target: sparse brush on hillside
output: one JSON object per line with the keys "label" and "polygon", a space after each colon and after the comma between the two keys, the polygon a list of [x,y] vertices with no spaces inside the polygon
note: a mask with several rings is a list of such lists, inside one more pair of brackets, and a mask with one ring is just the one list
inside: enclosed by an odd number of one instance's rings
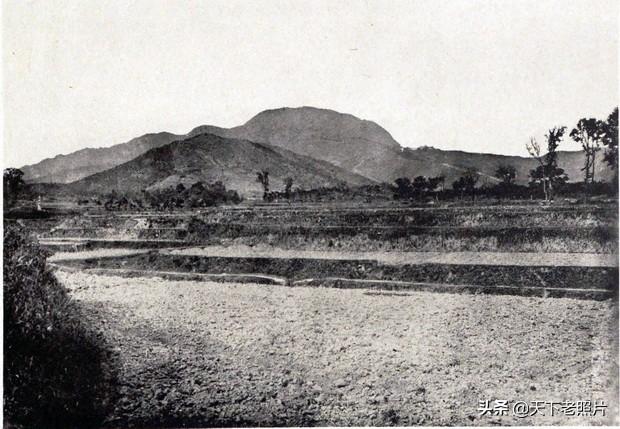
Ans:
{"label": "sparse brush on hillside", "polygon": [[170,187],[145,191],[140,195],[129,193],[120,194],[114,190],[104,197],[104,206],[106,210],[111,211],[143,210],[147,208],[158,210],[171,210],[175,209],[209,207],[224,204],[237,204],[243,200],[236,191],[228,189],[220,182],[203,184],[202,182],[197,182],[187,188],[181,182],[175,187]]}
{"label": "sparse brush on hillside", "polygon": [[243,200],[236,191],[227,189],[221,182],[203,184],[202,182],[196,182],[187,189],[183,184],[179,183],[175,189],[171,187],[163,189],[145,192],[145,196],[151,208],[162,210],[178,208],[190,208],[209,207],[222,204],[237,204]]}
{"label": "sparse brush on hillside", "polygon": [[282,192],[281,195],[276,194],[272,200],[278,201],[284,199],[295,203],[310,202],[340,202],[344,201],[359,202],[385,202],[391,200],[391,189],[390,185],[385,183],[368,185],[354,186],[349,186],[345,183],[342,183],[337,186],[331,187],[320,187],[312,189],[295,189],[290,192],[288,198]]}
{"label": "sparse brush on hillside", "polygon": [[4,411],[5,421],[20,427],[68,428],[75,427],[95,427],[100,425],[106,413],[106,407],[110,403],[111,379],[105,376],[106,354],[104,344],[82,319],[79,309],[46,266],[46,254],[27,234],[23,229],[8,225],[4,229],[4,270],[3,274],[4,310]]}

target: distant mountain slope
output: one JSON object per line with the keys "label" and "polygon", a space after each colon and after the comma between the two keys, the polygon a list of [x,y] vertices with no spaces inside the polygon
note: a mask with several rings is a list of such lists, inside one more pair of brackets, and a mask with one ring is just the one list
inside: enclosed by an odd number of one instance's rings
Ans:
{"label": "distant mountain slope", "polygon": [[[401,147],[388,132],[375,123],[330,110],[307,107],[268,110],[260,113],[241,126],[228,129],[201,125],[188,134],[206,131],[225,136],[270,144],[332,163],[345,169],[379,182],[384,181],[390,182],[399,177],[431,176],[444,175],[448,184],[460,177],[464,169],[471,167],[481,172],[484,180],[494,181],[494,172],[501,163],[512,164],[517,170],[517,183],[526,184],[529,180],[529,172],[538,165],[536,160],[524,157],[451,151],[425,147],[414,149]],[[571,181],[582,181],[583,151],[559,152],[558,163],[567,173]],[[602,160],[602,153],[597,160],[596,170],[598,179],[609,180],[613,173]]]}
{"label": "distant mountain slope", "polygon": [[[529,171],[537,166],[535,159],[523,157],[473,153],[425,148],[412,149],[401,147],[388,132],[375,123],[331,110],[309,107],[270,109],[259,113],[243,125],[229,129],[207,125],[197,127],[184,136],[167,133],[149,134],[109,148],[87,149],[43,161],[36,165],[24,167],[25,179],[31,182],[49,182],[68,183],[122,164],[154,148],[163,146],[173,141],[206,133],[218,135],[222,137],[267,144],[331,163],[352,173],[377,181],[391,182],[398,177],[433,176],[444,174],[448,185],[459,177],[465,168],[474,167],[492,182],[494,173],[500,163],[509,163],[517,169],[517,181],[523,184],[528,182]],[[582,181],[583,152],[560,152],[559,165],[566,170],[571,181]],[[597,179],[610,180],[612,173],[602,159],[602,151],[597,160]]]}
{"label": "distant mountain slope", "polygon": [[186,135],[177,135],[169,133],[147,134],[125,143],[106,148],[86,149],[42,161],[37,164],[22,167],[27,182],[45,182],[68,183],[108,169],[128,161],[153,148],[160,147],[173,141],[205,133],[209,133],[231,138],[249,140],[281,147],[296,153],[327,161],[355,173],[365,174],[370,178],[384,179],[382,175],[374,175],[362,167],[367,158],[381,158],[386,150],[399,150],[400,146],[388,132],[373,122],[361,120],[351,115],[339,113],[331,110],[308,107],[284,108],[261,112],[244,125],[229,129],[206,125],[195,128]]}
{"label": "distant mountain slope", "polygon": [[[282,147],[297,153],[332,163],[355,173],[361,174],[373,179],[382,179],[381,175],[374,174],[363,167],[366,158],[381,158],[383,153],[400,149],[400,146],[385,129],[373,122],[359,119],[354,116],[329,110],[309,107],[285,108],[263,111],[241,126],[226,130],[212,130],[208,131],[218,134]],[[200,127],[190,132],[203,131],[206,127]]]}
{"label": "distant mountain slope", "polygon": [[242,140],[229,139],[211,134],[199,134],[182,141],[177,141],[158,148],[152,149],[130,161],[103,172],[98,173],[67,185],[71,191],[82,194],[108,192],[114,189],[121,192],[138,191],[177,185],[181,183],[188,186],[198,181],[209,182],[221,181],[228,189],[234,189],[245,195],[262,195],[261,185],[256,182],[256,171],[267,170],[270,174],[270,189],[275,190],[283,190],[285,177],[294,178],[294,187],[315,188],[322,186],[335,186],[344,181],[352,185],[359,185],[371,183],[367,178],[350,173],[331,164],[293,153],[284,149]]}
{"label": "distant mountain slope", "polygon": [[[490,183],[497,181],[494,177],[495,171],[500,164],[506,164],[514,166],[517,171],[516,182],[522,184],[528,184],[530,170],[535,169],[539,164],[535,159],[516,156],[509,156],[492,154],[472,153],[460,151],[448,151],[426,147],[414,149],[405,148],[399,158],[393,160],[394,169],[391,175],[398,177],[406,176],[410,177],[418,175],[433,176],[441,174],[445,176],[448,185],[459,177],[466,168],[472,167],[482,173],[482,179],[480,184],[486,181]],[[564,169],[570,180],[574,182],[583,180],[583,174],[582,170],[584,159],[584,153],[579,151],[559,151],[558,156],[558,165]],[[612,171],[599,155],[596,161],[596,168],[597,180],[610,180],[612,176]]]}
{"label": "distant mountain slope", "polygon": [[104,148],[87,148],[65,155],[59,155],[53,158],[46,159],[36,164],[20,167],[24,174],[24,178],[27,182],[50,183],[68,183],[108,169],[133,159],[151,149],[165,145],[185,137],[166,132],[162,132],[154,134],[147,134],[124,143]]}

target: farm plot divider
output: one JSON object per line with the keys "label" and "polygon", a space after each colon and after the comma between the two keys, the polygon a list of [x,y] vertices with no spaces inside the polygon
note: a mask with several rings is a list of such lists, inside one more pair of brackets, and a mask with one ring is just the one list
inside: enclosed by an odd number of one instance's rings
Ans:
{"label": "farm plot divider", "polygon": [[605,291],[608,297],[617,296],[618,286],[618,267],[528,266],[421,264],[406,264],[398,265],[384,264],[374,260],[345,260],[286,258],[205,257],[199,256],[163,254],[154,251],[123,257],[112,257],[57,261],[59,265],[82,269],[126,269],[148,272],[152,270],[165,272],[213,274],[256,275],[274,276],[285,279],[287,284],[328,285],[338,278],[342,282],[359,280],[372,282],[365,286],[382,289],[381,282],[386,282],[385,288],[393,288],[394,282],[427,283],[458,286],[470,285],[500,293],[519,293],[519,287],[524,294],[537,290],[570,291],[581,290],[585,293],[594,290]]}

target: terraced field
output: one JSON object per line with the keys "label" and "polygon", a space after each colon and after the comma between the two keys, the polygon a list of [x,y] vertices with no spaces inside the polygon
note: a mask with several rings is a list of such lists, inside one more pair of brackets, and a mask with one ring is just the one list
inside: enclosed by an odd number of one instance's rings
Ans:
{"label": "terraced field", "polygon": [[57,243],[77,238],[82,239],[83,247],[109,246],[112,241],[117,245],[138,246],[141,241],[154,248],[160,242],[167,246],[175,246],[180,242],[195,244],[254,245],[268,244],[276,247],[295,250],[386,251],[434,251],[594,253],[615,253],[617,246],[617,226],[614,207],[526,207],[446,208],[423,209],[417,208],[305,208],[301,207],[287,208],[213,209],[197,213],[81,216],[64,220],[41,236]]}
{"label": "terraced field", "polygon": [[608,424],[616,409],[610,407],[604,416],[550,416],[550,409],[530,417],[480,416],[478,402],[487,399],[563,401],[593,399],[615,404],[613,374],[617,369],[613,313],[618,311],[615,303],[566,299],[432,293],[393,293],[322,288],[288,288],[270,285],[165,280],[160,278],[130,278],[61,272],[57,275],[89,311],[93,322],[113,346],[121,373],[120,397],[108,424],[113,427],[236,425],[268,426],[277,425],[492,425]]}
{"label": "terraced field", "polygon": [[[615,206],[583,207],[530,206],[458,208],[341,208],[315,207],[220,208],[196,213],[106,215],[64,219],[41,235],[41,242],[56,253],[48,260],[108,340],[115,345],[123,382],[110,425],[167,426],[235,425],[598,424],[615,421],[617,398],[612,380],[617,380],[618,248]],[[529,400],[605,400],[610,406],[605,417],[584,418],[537,415],[524,418],[478,416],[478,401],[486,399]]]}

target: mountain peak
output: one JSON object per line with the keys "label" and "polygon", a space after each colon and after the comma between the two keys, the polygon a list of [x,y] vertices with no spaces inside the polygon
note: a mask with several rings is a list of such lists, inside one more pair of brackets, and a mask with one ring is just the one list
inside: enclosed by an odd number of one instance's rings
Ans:
{"label": "mountain peak", "polygon": [[331,123],[348,126],[349,129],[357,127],[363,128],[365,132],[370,129],[382,134],[382,138],[388,139],[388,144],[395,146],[400,146],[387,131],[374,122],[369,120],[361,119],[351,114],[339,112],[331,109],[308,106],[302,106],[298,107],[283,107],[265,110],[259,113],[246,122],[243,127],[249,126],[257,122],[270,120],[295,121],[301,122],[306,121],[308,127],[318,124],[328,125]]}

